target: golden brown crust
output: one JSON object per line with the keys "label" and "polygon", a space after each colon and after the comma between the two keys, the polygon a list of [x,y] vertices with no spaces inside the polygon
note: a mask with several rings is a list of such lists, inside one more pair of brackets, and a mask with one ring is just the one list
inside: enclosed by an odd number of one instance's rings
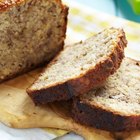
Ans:
{"label": "golden brown crust", "polygon": [[127,43],[126,39],[125,38],[125,33],[121,30],[117,40],[116,47],[114,47],[114,50],[112,54],[105,60],[96,65],[95,68],[88,71],[87,72],[87,73],[78,77],[75,77],[74,79],[66,81],[65,83],[61,83],[57,85],[55,85],[49,88],[45,88],[40,90],[33,90],[27,89],[27,92],[36,104],[44,104],[50,102],[62,100],[67,100],[73,97],[74,96],[76,96],[87,93],[89,91],[93,88],[95,88],[99,86],[105,81],[107,77],[114,73],[120,66],[122,60],[124,56],[124,48],[126,47]]}
{"label": "golden brown crust", "polygon": [[20,2],[22,0],[16,0],[14,1],[10,0],[12,1],[8,1],[2,0],[4,1],[0,1],[0,10],[3,10],[11,6],[11,5],[15,5],[18,1]]}
{"label": "golden brown crust", "polygon": [[91,106],[84,102],[79,100],[80,99],[76,98],[73,101],[73,103],[72,116],[74,120],[82,124],[90,126],[95,128],[104,130],[109,131],[116,132],[127,131],[131,131],[135,130],[140,129],[140,116],[134,115],[127,116],[123,115],[117,114],[108,110],[104,110],[103,108],[99,108],[98,106]]}
{"label": "golden brown crust", "polygon": [[[66,33],[68,20],[68,16],[67,18],[68,14],[69,8],[65,5],[60,4],[62,5],[63,12],[65,16],[65,25],[63,27],[63,32]],[[65,33],[64,40],[66,38],[66,34]],[[63,45],[64,47],[64,43],[63,41]],[[61,0],[59,0],[59,1],[60,1]]]}
{"label": "golden brown crust", "polygon": [[25,0],[7,0],[9,1],[5,0],[1,0],[3,1],[0,1],[0,11],[4,11],[9,8],[13,6],[17,5],[23,2]]}
{"label": "golden brown crust", "polygon": [[[1,0],[0,3],[0,11],[4,11],[12,7],[13,6],[19,5],[20,4],[26,0],[7,0],[9,1],[5,0]],[[54,0],[57,2],[61,5],[64,10],[66,8],[65,5],[62,4],[61,0]]]}

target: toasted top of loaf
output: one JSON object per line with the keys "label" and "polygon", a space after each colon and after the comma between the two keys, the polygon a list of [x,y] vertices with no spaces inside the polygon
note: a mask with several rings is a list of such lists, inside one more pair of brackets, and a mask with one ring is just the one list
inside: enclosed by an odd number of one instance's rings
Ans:
{"label": "toasted top of loaf", "polygon": [[[117,131],[132,130],[140,128],[140,62],[132,60],[128,58],[125,58],[122,63],[121,66],[115,74],[109,77],[105,83],[101,88],[94,90],[90,91],[90,92],[79,97],[74,101],[75,103],[74,107],[76,111],[74,114],[76,118],[79,122],[94,126],[95,127],[111,131]],[[90,112],[91,113],[87,113],[89,108]],[[87,107],[86,110],[82,108]],[[86,121],[88,120],[87,117],[91,121]],[[78,113],[76,112],[81,112],[82,113]]]}
{"label": "toasted top of loaf", "polygon": [[92,88],[100,85],[110,74],[114,73],[116,69],[120,66],[121,61],[124,55],[124,48],[127,44],[123,30],[114,28],[109,28],[86,40],[86,41],[75,44],[67,47],[50,63],[41,75],[28,90],[29,95],[34,96],[34,97],[39,95],[44,97],[36,97],[36,99],[34,100],[44,99],[47,101],[45,102],[50,102],[54,100],[68,99],[74,96],[85,93]]}
{"label": "toasted top of loaf", "polygon": [[[0,0],[0,11],[4,11],[9,8],[16,5],[20,5],[19,4],[24,2],[28,0]],[[54,0],[57,2],[61,5],[63,6],[61,2],[61,0]]]}

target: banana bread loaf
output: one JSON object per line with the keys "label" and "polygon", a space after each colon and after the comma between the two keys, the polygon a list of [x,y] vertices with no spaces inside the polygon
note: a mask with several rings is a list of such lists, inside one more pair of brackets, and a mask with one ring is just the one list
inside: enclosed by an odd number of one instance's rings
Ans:
{"label": "banana bread loaf", "polygon": [[42,64],[51,60],[63,47],[65,37],[67,18],[68,8],[62,4],[61,0],[1,0],[0,3],[0,82],[7,79],[11,78],[17,75],[28,71]]}

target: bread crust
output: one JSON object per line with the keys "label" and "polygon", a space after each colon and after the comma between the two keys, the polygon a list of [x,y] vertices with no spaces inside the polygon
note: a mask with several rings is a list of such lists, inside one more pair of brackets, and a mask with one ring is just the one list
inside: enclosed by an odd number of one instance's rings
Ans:
{"label": "bread crust", "polygon": [[25,0],[12,0],[8,1],[4,0],[0,2],[0,10],[1,12],[6,10],[11,7],[21,3]]}
{"label": "bread crust", "polygon": [[[21,3],[27,1],[25,0],[7,0],[9,1],[5,0],[1,0],[3,1],[0,1],[0,12],[2,12],[12,7],[13,6],[15,6],[21,4]],[[66,8],[65,5],[62,4],[61,0],[54,0],[59,3],[62,7],[63,8],[65,9]]]}
{"label": "bread crust", "polygon": [[[92,105],[87,101],[83,99],[84,100],[80,100],[80,97],[78,97],[73,99],[72,111],[72,115],[73,119],[82,124],[86,125],[99,129],[115,132],[130,131],[131,131],[135,130],[140,129],[140,115],[132,115],[120,114],[106,108],[104,108],[96,104]],[[130,62],[134,63],[136,65],[140,66],[140,61],[136,61],[132,59],[130,59]]]}
{"label": "bread crust", "polygon": [[134,115],[127,116],[123,115],[117,114],[114,112],[108,110],[104,110],[103,108],[96,106],[91,106],[87,104],[86,103],[81,101],[77,98],[76,97],[73,101],[73,103],[72,116],[74,120],[81,124],[87,125],[95,128],[104,130],[113,132],[130,131],[136,130],[140,128],[140,116]]}
{"label": "bread crust", "polygon": [[[84,74],[69,80],[63,83],[57,84],[59,85],[54,85],[48,88],[46,88],[39,90],[33,90],[29,88],[28,87],[27,92],[31,98],[32,98],[36,105],[37,104],[45,104],[49,102],[64,100],[67,100],[73,97],[74,96],[78,96],[82,94],[84,94],[91,90],[93,88],[95,88],[99,86],[105,81],[107,77],[114,73],[120,66],[121,63],[124,56],[124,48],[126,47],[127,43],[125,36],[125,34],[123,30],[120,30],[120,35],[119,33],[118,39],[115,45],[113,53],[105,60],[101,62],[94,67],[94,69],[89,70]],[[57,58],[59,56],[58,54]]]}

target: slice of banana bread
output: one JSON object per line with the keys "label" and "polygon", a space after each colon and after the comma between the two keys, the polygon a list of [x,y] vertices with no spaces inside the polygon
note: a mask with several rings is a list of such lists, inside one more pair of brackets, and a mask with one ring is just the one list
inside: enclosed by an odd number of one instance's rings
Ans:
{"label": "slice of banana bread", "polygon": [[63,5],[60,0],[1,0],[0,3],[0,82],[7,79],[11,78],[17,75],[28,71],[48,61],[54,57],[63,47],[65,37],[67,18],[68,8]]}
{"label": "slice of banana bread", "polygon": [[132,60],[128,58],[125,58],[122,63],[120,68],[114,75],[109,77],[105,83],[103,87],[99,88],[100,89],[90,91],[88,94],[85,94],[73,100],[73,117],[77,122],[101,129],[111,131],[128,131],[138,129],[140,129],[140,62]]}
{"label": "slice of banana bread", "polygon": [[66,100],[78,95],[86,93],[91,89],[100,85],[109,75],[114,73],[119,67],[122,60],[124,56],[124,49],[127,43],[123,29],[109,28],[88,39],[84,42],[81,42],[67,47],[50,63],[41,75],[27,91],[29,95],[33,100],[37,104],[44,104],[50,102],[61,100]]}

